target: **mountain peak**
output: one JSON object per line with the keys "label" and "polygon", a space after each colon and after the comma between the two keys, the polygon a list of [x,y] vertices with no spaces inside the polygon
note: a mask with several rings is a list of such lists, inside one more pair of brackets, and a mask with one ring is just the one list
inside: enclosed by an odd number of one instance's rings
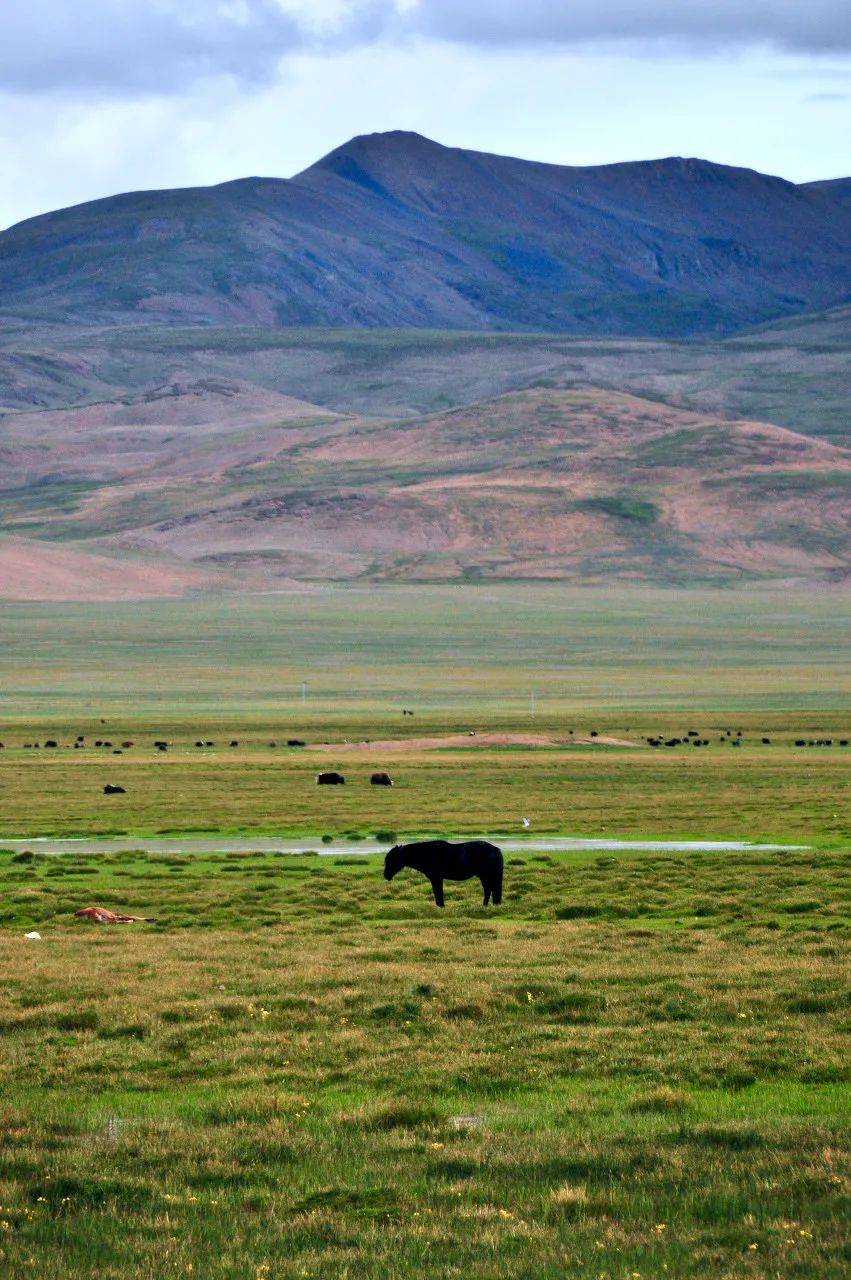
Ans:
{"label": "mountain peak", "polygon": [[357,135],[333,150],[294,178],[296,182],[332,173],[341,178],[384,192],[381,176],[427,171],[447,157],[457,153],[415,132],[399,130]]}
{"label": "mountain peak", "polygon": [[390,153],[397,155],[401,153],[445,152],[451,150],[415,131],[399,130],[391,130],[356,135],[330,152],[310,168],[324,164],[329,157],[343,154],[361,156],[365,154],[378,155]]}
{"label": "mountain peak", "polygon": [[445,146],[411,130],[355,136],[293,179],[246,179],[214,188],[136,193],[53,214],[0,235],[0,295],[5,309],[85,320],[178,320],[210,323],[558,331],[683,337],[724,333],[793,312],[843,303],[851,288],[851,205],[841,202],[841,184],[829,193],[689,156],[586,167],[558,166]]}

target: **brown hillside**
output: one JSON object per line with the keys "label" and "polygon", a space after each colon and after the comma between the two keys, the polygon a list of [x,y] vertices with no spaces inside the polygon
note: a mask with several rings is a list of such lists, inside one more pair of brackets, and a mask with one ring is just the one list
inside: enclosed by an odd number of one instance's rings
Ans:
{"label": "brown hillside", "polygon": [[30,542],[15,538],[0,540],[0,598],[40,601],[90,601],[127,600],[151,597],[181,596],[192,588],[217,586],[215,575],[192,566],[139,563],[42,543]]}
{"label": "brown hillside", "polygon": [[5,474],[15,479],[0,494],[4,528],[32,540],[93,545],[188,562],[196,573],[223,575],[236,586],[257,587],[300,578],[466,579],[535,577],[592,581],[617,579],[671,582],[793,578],[835,581],[847,576],[851,547],[851,451],[770,423],[724,420],[601,389],[521,391],[424,418],[391,422],[335,417],[304,403],[245,386],[176,386],[136,402],[13,416],[5,420]]}

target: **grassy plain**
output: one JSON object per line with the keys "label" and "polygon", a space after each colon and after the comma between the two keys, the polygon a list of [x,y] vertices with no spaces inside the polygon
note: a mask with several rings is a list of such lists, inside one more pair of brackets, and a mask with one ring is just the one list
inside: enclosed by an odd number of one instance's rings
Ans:
{"label": "grassy plain", "polygon": [[[509,860],[505,907],[488,915],[471,886],[452,886],[442,916],[413,876],[385,885],[378,861],[270,856],[0,858],[5,917],[0,932],[0,1126],[0,1266],[9,1275],[80,1277],[426,1277],[809,1277],[832,1280],[847,1274],[844,1227],[849,1181],[847,1126],[847,859],[823,852],[780,855],[531,856]],[[73,920],[72,910],[91,901],[133,908],[157,921],[112,931]],[[33,925],[44,934],[40,944],[21,937]]]}
{"label": "grassy plain", "polygon": [[[519,585],[490,587],[308,588],[281,595],[99,606],[10,604],[0,606],[0,742],[0,837],[213,831],[310,835],[517,832],[528,815],[536,832],[618,836],[717,837],[834,844],[851,839],[848,798],[851,751],[836,744],[851,735],[847,594],[597,591]],[[317,752],[286,749],[287,737],[335,743],[475,731],[533,732],[568,742],[570,728],[578,738],[593,731],[638,744],[632,748],[569,745],[547,748]],[[652,751],[641,740],[652,734],[684,735],[691,727],[710,739],[708,748]],[[341,767],[350,780],[345,788],[317,789],[313,777],[321,767]],[[391,790],[368,787],[373,768],[388,768],[398,784]],[[106,781],[124,784],[126,796],[103,797]],[[797,740],[834,739],[832,747],[795,747]],[[743,746],[733,749],[723,732],[742,728]],[[152,749],[157,737],[172,743],[167,755]],[[119,756],[111,754],[126,739],[136,744]],[[85,749],[71,747],[78,733],[85,735]]]}
{"label": "grassy plain", "polygon": [[[753,731],[742,749],[718,742],[708,748],[663,750],[590,747],[485,749],[332,754],[274,748],[242,738],[240,749],[229,749],[221,737],[214,749],[195,749],[187,739],[164,756],[145,743],[116,758],[108,751],[4,751],[0,760],[0,786],[3,799],[0,838],[36,836],[165,835],[195,832],[245,833],[319,837],[370,836],[387,830],[409,838],[417,834],[522,834],[521,817],[530,816],[533,834],[634,837],[738,839],[833,846],[851,844],[851,749],[790,747],[787,724],[764,748]],[[346,787],[317,788],[314,777],[321,768],[341,768],[347,779]],[[370,772],[388,768],[395,782],[393,789],[369,786]],[[127,794],[104,797],[103,785],[120,782]]]}
{"label": "grassy plain", "polygon": [[[848,634],[851,600],[848,591],[592,589],[523,583],[463,586],[304,586],[276,594],[96,605],[0,603],[0,722],[29,728],[72,717],[130,722],[142,714],[155,718],[204,716],[206,725],[244,714],[295,724],[307,714],[344,718],[355,712],[390,714],[405,706],[424,712],[528,716],[534,690],[537,713],[595,711],[724,710],[845,711],[851,692]],[[302,705],[302,683],[307,681],[307,701]]]}
{"label": "grassy plain", "polygon": [[[523,587],[302,591],[289,596],[132,606],[2,606],[0,850],[4,835],[219,830],[327,835],[425,831],[515,833],[527,813],[536,832],[769,839],[815,846],[787,854],[524,854],[508,858],[504,907],[484,912],[475,885],[450,885],[444,914],[412,874],[386,885],[374,856],[0,854],[0,1275],[116,1280],[280,1280],[475,1276],[477,1280],[707,1280],[837,1280],[847,1274],[849,825],[850,748],[794,746],[795,741],[848,735],[847,596],[570,591]],[[646,733],[701,731],[711,746],[407,749],[405,736],[491,729],[564,737],[572,729],[640,741]],[[75,921],[72,911],[91,902],[156,918],[114,930]],[[400,739],[387,751],[287,749],[288,735],[319,741]],[[316,788],[315,770],[341,765],[346,788]],[[369,771],[389,767],[395,788],[370,788]],[[93,740],[134,741],[119,757]],[[105,780],[126,785],[126,795],[103,797]],[[717,739],[742,729],[742,747]]]}

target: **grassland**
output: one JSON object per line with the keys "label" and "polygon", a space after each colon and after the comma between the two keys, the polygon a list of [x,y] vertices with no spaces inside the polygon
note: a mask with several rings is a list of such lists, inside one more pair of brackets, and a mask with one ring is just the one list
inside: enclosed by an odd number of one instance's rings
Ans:
{"label": "grassland", "polygon": [[401,706],[431,714],[529,716],[532,691],[538,713],[613,712],[624,724],[623,713],[670,711],[846,711],[851,693],[848,633],[851,610],[848,591],[589,589],[519,583],[470,586],[306,586],[277,594],[99,605],[0,603],[0,723],[32,732],[51,722],[108,719],[113,727],[146,715],[151,722],[203,716],[205,725],[258,716],[286,727],[314,714],[341,725],[350,716],[397,716]]}
{"label": "grassland", "polygon": [[[851,751],[838,743],[850,737],[846,598],[840,595],[594,592],[520,586],[512,588],[309,589],[279,596],[100,606],[3,606],[3,710],[0,722],[0,841],[3,836],[153,834],[200,831],[290,835],[518,833],[522,815],[532,818],[533,833],[764,840],[835,846],[851,839],[848,799]],[[416,747],[418,737],[474,731],[534,732],[552,746],[427,750]],[[651,750],[643,739],[659,733],[684,736],[692,728],[710,740],[704,749]],[[339,766],[350,780],[345,789],[316,788],[315,773]],[[398,748],[333,750],[346,741],[398,740]],[[374,768],[390,768],[394,789],[371,788],[367,779]],[[589,740],[592,731],[634,745],[606,746]],[[103,797],[105,782],[125,785],[126,795]],[[834,739],[831,747],[795,746],[800,740]],[[286,748],[290,736],[308,741],[307,750]],[[743,740],[735,750],[725,734],[742,729]],[[170,742],[167,754],[153,749],[157,738]]]}
{"label": "grassland", "polygon": [[[214,856],[203,858],[0,856],[5,918],[0,923],[0,1065],[3,1159],[0,1168],[0,1266],[6,1274],[75,1277],[446,1277],[809,1277],[832,1280],[847,1274],[843,1218],[847,1205],[847,861],[825,852],[764,856],[526,857],[509,861],[505,907],[487,915],[469,886],[453,886],[441,917],[413,876],[385,885],[377,860]],[[157,916],[155,923],[111,931],[74,921],[72,911],[92,900]],[[21,937],[33,925],[44,934],[40,944]]]}
{"label": "grassland", "polygon": [[[851,750],[837,745],[850,734],[846,596],[599,591],[481,588],[310,589],[244,600],[223,599],[119,605],[4,605],[0,667],[4,693],[0,730],[0,837],[118,835],[202,831],[308,836],[520,831],[521,815],[531,816],[535,831],[594,836],[712,837],[832,845],[851,840],[847,799]],[[559,745],[545,748],[420,750],[409,741],[428,734],[530,730]],[[705,749],[650,750],[643,739],[656,733],[684,736],[690,727],[710,739]],[[312,745],[398,739],[398,748],[316,752]],[[316,788],[316,769],[340,767],[350,780],[346,788]],[[369,787],[369,772],[386,766],[394,776],[393,790]],[[591,730],[634,745],[616,748],[589,741]],[[800,740],[833,739],[832,748],[796,748]],[[105,782],[120,782],[126,795],[102,796]],[[742,729],[742,745],[734,750],[724,733]],[[308,741],[307,751],[286,748],[291,736]],[[156,739],[169,740],[168,755],[154,749]]]}
{"label": "grassland", "polygon": [[[799,842],[827,847],[851,843],[849,799],[851,748],[795,748],[783,721],[770,746],[761,746],[749,716],[750,737],[740,749],[718,739],[710,748],[663,750],[594,746],[412,751],[298,751],[248,737],[234,750],[221,737],[214,748],[196,748],[186,737],[164,755],[150,748],[150,738],[117,758],[108,750],[4,751],[0,760],[0,785],[4,799],[0,837],[146,835],[201,832],[360,837],[387,830],[402,835],[522,834],[521,816],[532,817],[532,834]],[[348,779],[345,788],[316,788],[315,775],[322,768],[340,768]],[[370,787],[368,778],[375,768],[388,768],[395,781],[393,789]],[[126,795],[103,796],[106,782],[124,785]]]}
{"label": "grassland", "polygon": [[[0,613],[0,974],[0,1275],[114,1280],[441,1279],[558,1280],[837,1280],[847,1274],[848,1100],[849,777],[847,596],[583,591],[522,587],[301,591],[279,596],[101,607],[5,605]],[[483,911],[476,885],[450,885],[443,914],[413,874],[385,884],[377,857],[3,853],[3,836],[214,831],[324,835],[516,833],[528,813],[535,833],[765,839],[811,846],[788,854],[512,854],[501,909]],[[414,736],[500,729],[549,736],[558,746],[424,750]],[[74,909],[96,903],[154,919],[113,929],[75,920]],[[710,746],[652,750],[643,737],[696,729]],[[315,771],[340,765],[346,788],[316,788]],[[367,785],[376,766],[394,774],[392,790]],[[120,781],[127,794],[104,797],[104,781]],[[345,741],[390,740],[380,753]],[[592,731],[637,745],[600,745]],[[833,747],[794,744],[832,736]]]}

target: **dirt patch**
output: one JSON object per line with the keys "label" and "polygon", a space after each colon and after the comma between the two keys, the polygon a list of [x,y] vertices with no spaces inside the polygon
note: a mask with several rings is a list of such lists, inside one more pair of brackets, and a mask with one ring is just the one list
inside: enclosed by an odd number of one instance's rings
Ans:
{"label": "dirt patch", "polygon": [[587,736],[553,737],[548,735],[531,733],[473,733],[384,740],[313,744],[310,749],[318,751],[338,753],[360,751],[367,752],[418,751],[463,748],[474,748],[525,747],[531,748],[554,747],[577,744],[634,747],[643,745],[630,740],[600,735],[593,738]]}

